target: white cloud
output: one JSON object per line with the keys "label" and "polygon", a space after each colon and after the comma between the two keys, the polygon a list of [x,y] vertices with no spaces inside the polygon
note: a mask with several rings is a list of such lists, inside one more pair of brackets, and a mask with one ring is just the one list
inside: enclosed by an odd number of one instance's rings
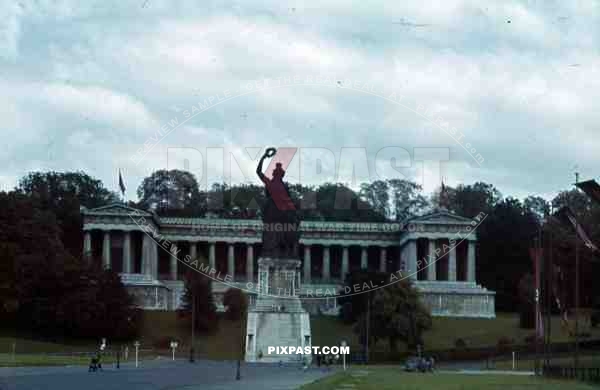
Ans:
{"label": "white cloud", "polygon": [[[330,148],[338,158],[342,146],[366,146],[371,161],[381,147],[451,147],[451,160],[443,171],[451,183],[485,181],[497,185],[505,194],[552,193],[565,188],[572,166],[578,163],[584,176],[594,176],[600,169],[596,152],[600,146],[599,115],[594,103],[600,98],[600,59],[597,54],[600,16],[597,3],[586,1],[545,4],[512,1],[497,3],[450,1],[433,5],[422,2],[345,2],[336,0],[290,5],[274,1],[200,5],[192,0],[174,3],[164,0],[152,0],[142,8],[142,2],[82,3],[71,0],[27,2],[0,5],[0,103],[1,131],[10,136],[0,175],[13,181],[28,170],[44,165],[58,169],[84,169],[111,184],[117,166],[127,168],[130,187],[152,171],[166,167],[166,145],[214,146],[223,144],[240,151],[258,144]],[[128,159],[165,123],[182,113],[173,107],[185,109],[227,89],[234,95],[254,80],[325,74],[372,83],[376,89],[403,93],[405,108],[368,94],[341,88],[297,86],[260,91],[228,101],[195,117],[168,135],[138,166]],[[414,111],[420,105],[464,134],[462,142],[469,142],[486,159],[480,168],[455,140]]]}

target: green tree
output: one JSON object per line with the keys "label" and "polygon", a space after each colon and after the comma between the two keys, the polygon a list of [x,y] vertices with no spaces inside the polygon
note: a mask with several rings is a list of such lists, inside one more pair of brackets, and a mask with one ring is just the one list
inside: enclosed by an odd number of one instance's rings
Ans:
{"label": "green tree", "polygon": [[139,199],[139,206],[145,209],[151,209],[163,214],[178,215],[195,215],[202,214],[206,208],[206,198],[201,197],[197,181],[194,175],[188,171],[176,170],[159,170],[154,172],[143,180],[137,190],[137,194]]}
{"label": "green tree", "polygon": [[256,185],[250,185],[244,184],[231,186],[225,183],[214,183],[206,195],[207,203],[207,211],[224,218],[254,218],[258,217],[265,200],[265,191],[263,187]]}
{"label": "green tree", "polygon": [[532,274],[526,273],[521,279],[518,286],[519,298],[519,309],[520,327],[526,329],[531,329],[535,327],[535,291],[534,278]]}
{"label": "green tree", "polygon": [[378,180],[368,183],[362,183],[361,188],[359,193],[362,199],[369,203],[373,210],[381,215],[388,216],[390,215],[390,208],[389,183],[383,180]]}
{"label": "green tree", "polygon": [[351,189],[341,184],[325,183],[317,188],[314,195],[316,203],[317,219],[326,221],[367,222],[385,222],[385,215],[381,214],[374,210],[369,203],[363,200]]}
{"label": "green tree", "polygon": [[0,249],[2,269],[0,273],[0,287],[4,291],[0,296],[0,317],[3,323],[13,323],[21,329],[33,329],[40,334],[53,335],[91,336],[122,337],[135,333],[137,324],[133,304],[117,274],[87,265],[69,254],[65,249],[60,239],[60,232],[54,213],[39,207],[39,201],[17,192],[0,193],[0,202],[4,205],[0,210]]}
{"label": "green tree", "polygon": [[523,202],[523,207],[528,210],[535,215],[541,225],[543,219],[547,217],[550,213],[550,202],[538,196],[528,196]]}
{"label": "green tree", "polygon": [[63,296],[57,309],[56,316],[62,320],[58,328],[72,335],[91,338],[105,337],[115,340],[129,339],[137,335],[141,318],[141,311],[136,308],[133,298],[129,295],[118,274],[111,270],[102,269],[99,261],[93,265],[74,268],[65,273],[62,286]]}
{"label": "green tree", "polygon": [[[409,349],[415,349],[417,345],[424,345],[423,332],[432,328],[432,320],[429,311],[420,301],[418,292],[408,280],[402,280],[370,293],[366,293],[363,295],[373,295],[370,312],[369,333],[370,342],[375,343],[379,340],[387,340],[391,351],[396,352],[398,342],[404,342]],[[354,330],[359,336],[365,334],[366,330],[367,312],[363,312],[357,320]]]}
{"label": "green tree", "polygon": [[503,311],[515,311],[519,306],[518,284],[522,276],[526,273],[531,273],[533,268],[529,251],[534,241],[539,235],[539,228],[538,220],[529,210],[525,209],[519,200],[512,198],[507,198],[496,204],[490,213],[478,228],[477,277],[479,283],[496,292],[496,309]]}
{"label": "green tree", "polygon": [[387,218],[397,221],[403,221],[409,217],[425,210],[430,204],[427,199],[422,193],[422,187],[419,185],[411,181],[400,179],[392,179],[388,181],[391,193],[391,201],[392,209]]}
{"label": "green tree", "polygon": [[344,288],[339,299],[339,303],[344,308],[340,313],[340,318],[347,323],[352,323],[357,321],[359,317],[367,311],[367,300],[370,294],[362,293],[371,290],[372,286],[388,284],[390,275],[386,273],[375,272],[364,270],[359,270],[347,273],[344,283]]}
{"label": "green tree", "polygon": [[104,187],[101,181],[93,178],[83,172],[31,172],[19,181],[18,192],[28,196],[36,203],[35,207],[43,210],[50,211],[55,214],[61,240],[71,255],[78,257],[82,252],[83,234],[81,228],[82,221],[80,213],[80,207],[93,208],[102,206],[118,200],[118,196]]}
{"label": "green tree", "polygon": [[403,221],[408,217],[424,210],[429,204],[425,196],[421,195],[422,187],[411,181],[400,179],[392,179],[388,180],[379,180],[368,183],[361,184],[360,196],[364,200],[371,206],[372,210],[380,215],[385,216],[388,220]]}
{"label": "green tree", "polygon": [[247,311],[248,305],[248,300],[246,294],[241,290],[237,288],[229,288],[225,293],[223,299],[223,304],[226,309],[226,315],[228,319],[236,321],[241,319]]}
{"label": "green tree", "polygon": [[[450,210],[459,215],[469,218],[473,218],[482,212],[488,214],[493,210],[497,203],[502,200],[502,195],[493,185],[481,182],[477,182],[471,185],[465,185],[461,184],[454,188],[446,186],[450,205]],[[434,194],[432,198],[433,203],[436,204],[439,202],[439,188]]]}
{"label": "green tree", "polygon": [[185,291],[182,300],[182,307],[181,312],[191,318],[192,314],[192,309],[195,307],[194,317],[196,330],[203,332],[212,331],[217,328],[217,320],[216,307],[213,301],[211,286],[211,280],[195,271],[191,271],[187,273],[185,280]]}
{"label": "green tree", "polygon": [[90,176],[82,171],[74,172],[32,172],[20,179],[17,190],[22,193],[40,201],[40,205],[46,209],[54,208],[59,209],[66,202],[76,199],[79,205],[88,208],[94,208],[106,205],[110,203],[118,200],[118,195],[106,189],[101,181]]}

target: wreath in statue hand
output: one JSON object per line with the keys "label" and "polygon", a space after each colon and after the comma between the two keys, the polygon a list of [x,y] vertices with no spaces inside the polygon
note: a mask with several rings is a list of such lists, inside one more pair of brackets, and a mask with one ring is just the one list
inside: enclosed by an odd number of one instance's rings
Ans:
{"label": "wreath in statue hand", "polygon": [[276,153],[276,149],[272,147],[270,148],[268,148],[265,152],[265,156],[271,158],[269,157],[273,157]]}

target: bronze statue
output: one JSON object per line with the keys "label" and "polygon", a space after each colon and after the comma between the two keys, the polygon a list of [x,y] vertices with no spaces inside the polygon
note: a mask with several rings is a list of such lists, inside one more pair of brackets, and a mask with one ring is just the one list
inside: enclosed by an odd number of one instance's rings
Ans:
{"label": "bronze statue", "polygon": [[296,208],[290,196],[288,185],[283,180],[285,173],[281,163],[277,163],[271,179],[267,178],[263,173],[263,163],[266,158],[273,157],[276,153],[276,148],[268,148],[259,161],[256,172],[259,177],[265,186],[266,201],[263,210],[263,233],[262,240],[263,242],[262,257],[281,258],[298,258],[298,253],[299,223]]}

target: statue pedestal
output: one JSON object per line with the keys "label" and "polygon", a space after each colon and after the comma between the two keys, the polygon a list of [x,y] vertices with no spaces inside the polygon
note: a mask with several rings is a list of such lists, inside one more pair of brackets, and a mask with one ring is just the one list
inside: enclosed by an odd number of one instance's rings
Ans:
{"label": "statue pedestal", "polygon": [[298,295],[300,291],[300,259],[285,259],[261,258],[257,261],[259,266],[258,277],[258,293],[255,306],[248,313],[246,335],[246,346],[245,361],[250,362],[263,362],[267,363],[286,362],[301,362],[306,358],[309,362],[312,355],[296,354],[286,355],[268,354],[268,347],[287,346],[302,347],[311,346],[310,318],[308,312],[304,310]]}

